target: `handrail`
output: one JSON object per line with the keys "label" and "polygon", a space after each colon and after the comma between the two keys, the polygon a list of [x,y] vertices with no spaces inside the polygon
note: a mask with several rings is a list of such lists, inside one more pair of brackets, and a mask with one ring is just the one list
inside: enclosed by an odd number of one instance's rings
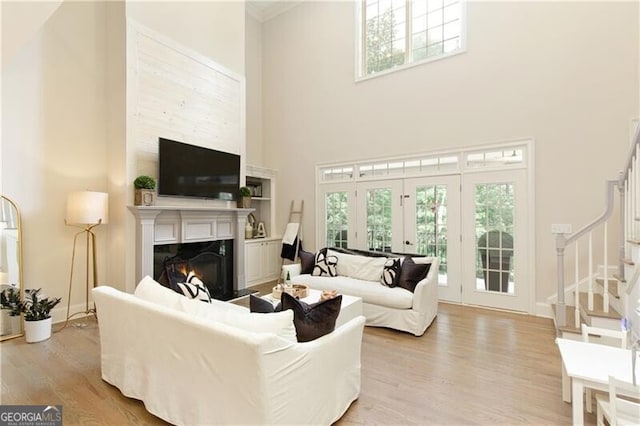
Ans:
{"label": "handrail", "polygon": [[595,228],[597,226],[603,223],[610,217],[613,212],[613,195],[614,193],[613,188],[618,186],[619,180],[606,180],[606,192],[605,196],[606,200],[606,207],[602,214],[590,223],[586,225],[568,237],[565,237],[565,245],[568,245]]}
{"label": "handrail", "polygon": [[640,146],[640,124],[636,126],[634,134],[633,140],[630,147],[629,152],[627,156],[627,160],[623,169],[621,181],[627,180],[630,169],[631,171],[633,161],[635,156],[635,152],[639,144]]}

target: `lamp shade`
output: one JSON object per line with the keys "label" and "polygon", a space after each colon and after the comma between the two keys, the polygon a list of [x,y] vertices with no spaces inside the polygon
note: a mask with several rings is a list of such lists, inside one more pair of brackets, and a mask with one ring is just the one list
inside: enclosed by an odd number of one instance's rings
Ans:
{"label": "lamp shade", "polygon": [[70,193],[67,198],[66,221],[69,224],[95,224],[100,223],[104,224],[108,223],[108,194],[103,192],[81,191]]}

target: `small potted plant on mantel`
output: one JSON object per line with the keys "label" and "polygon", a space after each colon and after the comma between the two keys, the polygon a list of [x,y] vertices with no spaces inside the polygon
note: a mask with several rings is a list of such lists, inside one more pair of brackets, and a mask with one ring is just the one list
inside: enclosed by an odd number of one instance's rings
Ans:
{"label": "small potted plant on mantel", "polygon": [[24,314],[24,324],[25,338],[26,342],[30,343],[39,342],[47,339],[51,336],[52,322],[51,311],[56,305],[60,303],[61,298],[52,298],[44,297],[39,294],[41,289],[35,289],[25,290],[25,299],[19,302],[20,311]]}
{"label": "small potted plant on mantel", "polygon": [[241,187],[240,187],[239,191],[238,206],[240,208],[250,208],[251,206],[251,191],[249,187],[245,186]]}
{"label": "small potted plant on mantel", "polygon": [[137,177],[134,181],[135,192],[134,201],[134,205],[141,205],[148,206],[153,205],[154,200],[156,183],[155,179],[146,175],[142,175]]}

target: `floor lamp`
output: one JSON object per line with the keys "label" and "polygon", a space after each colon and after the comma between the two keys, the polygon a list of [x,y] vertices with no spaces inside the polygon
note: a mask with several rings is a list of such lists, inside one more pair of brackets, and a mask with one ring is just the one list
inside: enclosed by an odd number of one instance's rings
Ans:
{"label": "floor lamp", "polygon": [[[68,194],[65,224],[78,227],[82,229],[74,235],[71,263],[67,309],[67,316],[64,327],[72,317],[82,314],[96,314],[95,307],[89,308],[89,290],[97,285],[96,242],[96,236],[93,230],[97,225],[108,223],[108,194],[103,192],[79,191]],[[85,310],[70,315],[70,303],[73,284],[73,279],[76,249],[79,237],[84,235],[86,242],[86,284]]]}

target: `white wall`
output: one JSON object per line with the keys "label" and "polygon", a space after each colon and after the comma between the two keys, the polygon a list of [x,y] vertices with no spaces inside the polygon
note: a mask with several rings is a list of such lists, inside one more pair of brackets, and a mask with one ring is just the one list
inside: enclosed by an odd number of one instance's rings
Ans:
{"label": "white wall", "polygon": [[638,3],[584,2],[469,2],[468,7],[468,50],[464,54],[365,81],[354,83],[354,14],[352,2],[307,2],[263,24],[263,137],[266,166],[278,169],[278,227],[283,229],[290,200],[304,198],[306,247],[315,247],[314,167],[316,163],[379,157],[468,146],[523,137],[535,137],[535,225],[537,300],[542,301],[555,291],[556,258],[550,227],[552,223],[572,223],[575,230],[596,216],[604,208],[604,179],[615,178],[627,156],[629,120],[638,115]]}
{"label": "white wall", "polygon": [[244,74],[245,66],[244,42],[245,32],[244,26],[245,16],[244,1],[199,1],[192,2],[172,1],[162,2],[126,1],[127,16],[156,31],[240,74]]}
{"label": "white wall", "polygon": [[[105,116],[106,110],[104,81],[106,64],[104,55],[106,27],[104,19],[105,3],[91,2],[65,2],[3,68],[2,77],[2,151],[3,193],[15,200],[22,211],[23,225],[24,282],[26,288],[41,288],[49,296],[62,297],[66,309],[68,284],[73,234],[79,229],[64,225],[66,196],[69,192],[83,189],[107,191],[105,159],[107,155]],[[97,227],[99,254],[99,279],[103,282],[108,265],[106,253],[108,227]],[[84,302],[84,288],[81,268],[72,297],[72,304]],[[8,9],[3,9],[3,20],[15,19]],[[85,262],[81,255],[78,262]]]}
{"label": "white wall", "polygon": [[262,136],[262,24],[247,13],[245,23],[245,56],[246,78],[246,120],[247,124],[246,135],[246,142],[247,164],[260,166],[264,164],[264,150]]}
{"label": "white wall", "polygon": [[[126,175],[125,38],[125,9],[123,2],[64,2],[33,35],[14,40],[11,61],[7,61],[3,50],[2,87],[2,142],[1,171],[2,192],[16,201],[22,210],[24,234],[24,279],[26,287],[41,287],[47,295],[62,297],[66,308],[73,228],[64,225],[66,196],[71,191],[87,189],[110,192],[110,224],[97,228],[99,280],[123,289],[130,287],[128,281],[134,275],[126,260],[133,257],[134,232],[124,224],[130,216],[125,206],[132,203],[131,179]],[[126,8],[139,21],[241,74],[244,74],[244,6],[243,2],[173,3],[154,2],[141,5],[128,2]],[[12,13],[12,3],[2,3],[3,38],[8,37],[7,28],[21,27],[20,12]],[[77,280],[71,303],[84,305],[84,291],[82,280],[84,258],[79,257]],[[64,319],[63,307],[55,311],[54,320]],[[40,3],[44,13],[50,9],[46,3]]]}

